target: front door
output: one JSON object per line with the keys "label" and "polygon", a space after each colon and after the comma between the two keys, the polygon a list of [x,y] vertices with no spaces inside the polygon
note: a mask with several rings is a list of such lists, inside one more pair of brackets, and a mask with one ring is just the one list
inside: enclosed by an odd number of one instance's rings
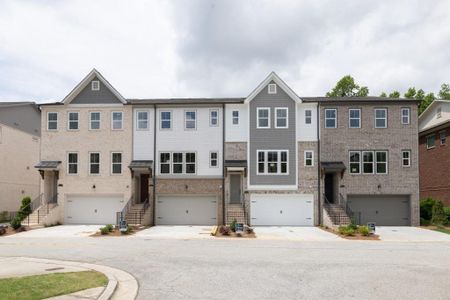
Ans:
{"label": "front door", "polygon": [[325,196],[330,203],[334,203],[334,174],[330,173],[326,173],[328,174],[325,174]]}
{"label": "front door", "polygon": [[140,177],[140,199],[141,203],[145,202],[148,198],[149,196],[149,174],[141,174]]}
{"label": "front door", "polygon": [[241,175],[239,174],[231,174],[230,177],[230,204],[241,204]]}

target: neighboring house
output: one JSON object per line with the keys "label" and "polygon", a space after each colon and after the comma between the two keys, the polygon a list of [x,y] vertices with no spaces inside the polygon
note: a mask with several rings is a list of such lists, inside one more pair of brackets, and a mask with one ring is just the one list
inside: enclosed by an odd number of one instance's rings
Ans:
{"label": "neighboring house", "polygon": [[450,100],[435,100],[419,117],[419,150],[420,172],[420,198],[423,199],[430,197],[440,200],[446,205],[450,205],[450,153],[447,138],[450,134]]}
{"label": "neighboring house", "polygon": [[40,192],[40,177],[32,167],[39,158],[39,147],[41,131],[40,128],[40,113],[38,108],[34,102],[0,102],[0,212],[5,211],[18,211],[23,197],[28,196],[34,199],[38,197]]}
{"label": "neighboring house", "polygon": [[[57,200],[59,213],[54,218],[66,223],[115,223],[118,211],[130,222],[161,225],[205,225],[229,223],[235,219],[253,225],[280,225],[311,226],[323,223],[333,225],[349,222],[350,216],[362,223],[372,221],[380,225],[418,225],[417,102],[399,99],[373,98],[304,98],[297,95],[273,72],[246,98],[231,98],[125,99],[94,69],[62,102],[41,106],[43,127],[41,163],[37,167],[44,176],[44,194]],[[113,130],[111,116],[122,111],[122,130]],[[405,160],[400,158],[409,150],[409,166],[402,165]],[[120,168],[120,174],[114,174],[115,168]]]}

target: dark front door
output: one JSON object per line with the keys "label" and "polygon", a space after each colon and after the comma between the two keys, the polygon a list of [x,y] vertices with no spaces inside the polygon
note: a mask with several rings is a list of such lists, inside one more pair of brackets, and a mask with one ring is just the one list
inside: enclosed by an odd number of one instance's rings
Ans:
{"label": "dark front door", "polygon": [[240,204],[241,202],[241,175],[239,174],[234,174],[230,175],[230,203],[233,204]]}
{"label": "dark front door", "polygon": [[330,203],[334,203],[334,174],[325,174],[325,196]]}
{"label": "dark front door", "polygon": [[148,198],[149,196],[149,174],[141,174],[140,177],[140,199],[141,203],[145,202]]}

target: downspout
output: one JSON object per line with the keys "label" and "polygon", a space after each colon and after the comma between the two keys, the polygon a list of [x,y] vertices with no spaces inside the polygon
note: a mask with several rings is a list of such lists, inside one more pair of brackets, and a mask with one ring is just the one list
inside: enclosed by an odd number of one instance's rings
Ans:
{"label": "downspout", "polygon": [[225,127],[226,124],[225,119],[225,105],[223,102],[222,107],[222,124],[223,128],[222,137],[222,224],[226,224],[225,217],[225,165],[224,167],[225,161],[225,132],[226,134]]}
{"label": "downspout", "polygon": [[155,172],[157,160],[156,149],[156,139],[157,129],[156,124],[157,126],[156,119],[156,105],[154,105],[154,140],[153,167],[152,173],[153,185],[153,195],[152,200],[153,204],[152,211],[152,225],[155,225],[155,216],[156,198],[156,172]]}
{"label": "downspout", "polygon": [[318,102],[317,107],[317,122],[316,120],[317,126],[317,132],[318,152],[317,156],[318,160],[318,212],[319,224],[322,225],[323,223],[322,219],[321,198],[321,170],[320,172],[321,167],[320,166],[321,162],[320,141],[320,102]]}

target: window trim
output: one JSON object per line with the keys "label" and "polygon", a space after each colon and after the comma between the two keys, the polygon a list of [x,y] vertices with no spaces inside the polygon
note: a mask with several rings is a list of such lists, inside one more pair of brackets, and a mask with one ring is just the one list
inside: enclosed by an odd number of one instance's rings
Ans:
{"label": "window trim", "polygon": [[[408,107],[402,107],[400,111],[401,123],[403,125],[409,125],[411,122],[411,109]],[[407,117],[408,119],[407,123],[403,122],[403,111],[407,111],[408,113]]]}
{"label": "window trim", "polygon": [[[159,174],[164,175],[168,175],[172,174],[172,152],[168,151],[160,151],[159,154],[159,161],[158,168]],[[162,173],[161,170],[161,164],[168,164],[169,166],[169,172],[167,173]],[[162,154],[169,154],[169,158],[168,162],[162,162],[161,157]]]}
{"label": "window trim", "polygon": [[[88,165],[88,174],[91,176],[101,176],[101,155],[100,151],[89,151],[88,154],[88,160],[89,158]],[[92,173],[91,170],[92,161],[91,160],[91,154],[98,154],[99,156],[99,160],[98,164],[99,168],[99,172],[97,173]]]}
{"label": "window trim", "polygon": [[[99,111],[89,111],[89,131],[96,131],[101,130],[101,121],[102,117],[101,116],[101,112]],[[99,121],[98,119],[99,124],[99,128],[97,129],[92,129],[92,116],[91,114],[94,113],[98,113],[99,115]],[[97,121],[96,119],[95,121]]]}
{"label": "window trim", "polygon": [[[159,161],[158,164],[158,175],[165,176],[169,176],[171,175],[176,176],[189,175],[187,176],[193,175],[197,175],[198,169],[198,156],[197,151],[159,151],[158,154]],[[181,153],[183,158],[182,165],[182,172],[180,173],[174,173],[173,170],[173,154],[176,153]],[[186,156],[189,153],[193,153],[195,156],[195,172],[193,173],[187,173],[186,170],[187,161]],[[169,164],[169,173],[162,173],[161,170],[161,164]],[[161,154],[169,154],[169,161],[164,163],[162,163],[161,158]],[[179,164],[178,161],[177,164]],[[188,163],[191,164],[193,163]]]}
{"label": "window trim", "polygon": [[[79,111],[68,111],[67,114],[67,131],[79,131],[80,129],[80,115]],[[70,118],[70,114],[73,114],[71,113],[76,113],[77,115],[77,129],[70,129],[70,122],[71,122]],[[74,122],[73,120],[72,122]]]}
{"label": "window trim", "polygon": [[[336,129],[338,125],[338,121],[337,110],[336,108],[327,108],[325,109],[324,110],[324,128],[331,129]],[[327,111],[334,111],[335,113],[335,117],[333,118],[327,118]],[[336,122],[334,122],[334,127],[331,127],[327,126],[327,121],[328,119],[332,119]]]}
{"label": "window trim", "polygon": [[[312,150],[304,150],[304,166],[307,167],[314,167],[314,151]],[[308,154],[306,153],[311,153],[311,165],[307,165],[306,163],[307,159],[306,155]]]}
{"label": "window trim", "polygon": [[[361,108],[349,108],[348,113],[348,117],[349,123],[348,125],[350,129],[360,129],[361,127]],[[359,117],[357,118],[352,118],[351,115],[351,111],[358,111],[359,113]],[[351,123],[352,120],[356,120],[357,119],[358,121],[358,126],[356,127],[352,126]]]}
{"label": "window trim", "polygon": [[[71,176],[74,175],[79,175],[79,162],[80,164],[79,156],[79,152],[77,151],[68,151],[66,157],[67,160],[66,165],[66,174]],[[74,164],[69,162],[69,155],[72,154],[76,154],[77,156],[77,163],[76,161],[77,168],[77,172],[75,173],[70,173],[70,167],[69,169],[70,164]]]}
{"label": "window trim", "polygon": [[[137,109],[135,112],[136,124],[135,124],[137,132],[138,131],[149,131],[150,129],[150,113],[148,110],[142,109]],[[146,122],[147,120],[147,124],[145,128],[139,128],[139,121],[140,121],[139,117],[139,113],[146,113],[147,117]]]}
{"label": "window trim", "polygon": [[[388,175],[389,173],[389,151],[387,150],[349,150],[348,153],[349,175]],[[372,153],[372,173],[364,172],[364,163],[368,164],[370,162],[364,162],[364,153],[369,153],[367,152]],[[381,152],[386,154],[386,161],[384,162],[378,162],[377,157],[377,153]],[[382,163],[386,165],[386,171],[387,172],[383,173],[377,171],[377,165],[378,163]],[[351,159],[351,155],[354,153],[359,153],[359,161],[357,162],[352,162]],[[359,172],[352,172],[351,165],[352,164],[358,164],[359,166]]]}
{"label": "window trim", "polygon": [[[271,111],[270,107],[257,107],[256,120],[256,128],[259,129],[270,129],[271,127]],[[261,110],[267,110],[268,112],[267,121],[268,119],[268,126],[266,127],[261,127],[259,124],[259,111],[263,111]]]}
{"label": "window trim", "polygon": [[[389,173],[389,151],[387,150],[375,150],[374,153],[374,162],[375,166],[374,170],[375,174],[380,175],[388,175]],[[386,155],[386,162],[379,162],[385,164],[386,164],[386,171],[387,172],[383,173],[377,171],[377,164],[379,163],[377,159],[377,153],[385,153]]]}
{"label": "window trim", "polygon": [[[219,127],[219,109],[214,108],[209,110],[209,126],[212,127]],[[217,114],[216,120],[217,118],[216,124],[212,124],[212,118],[213,120],[212,113],[212,112],[216,112]]]}
{"label": "window trim", "polygon": [[[275,128],[286,129],[290,128],[289,127],[289,108],[287,107],[276,107],[274,108],[275,114],[275,125],[274,123]],[[285,116],[286,122],[286,126],[278,126],[277,121],[278,123],[278,117],[277,112],[280,110],[285,110],[286,112],[286,118]]]}
{"label": "window trim", "polygon": [[[402,150],[401,155],[402,155],[401,159],[401,163],[402,167],[406,168],[407,167],[411,167],[411,150]],[[405,162],[404,153],[408,153],[408,159],[407,157],[408,164],[406,165],[403,163]]]}
{"label": "window trim", "polygon": [[[239,110],[232,110],[232,115],[231,113],[232,121],[232,125],[239,125],[240,114]],[[237,115],[235,118],[234,113],[235,111],[237,114]],[[236,118],[237,122],[235,124],[234,121]]]}
{"label": "window trim", "polygon": [[[219,151],[210,151],[209,154],[209,167],[212,168],[219,168]],[[212,161],[213,161],[212,157],[211,157],[214,152],[216,155],[215,162],[216,160],[216,165],[214,166],[212,165]]]}
{"label": "window trim", "polygon": [[[113,176],[118,176],[123,175],[123,152],[119,151],[111,151],[110,158],[110,175]],[[121,168],[121,172],[119,173],[114,173],[113,170],[114,169],[113,166],[115,164],[119,164],[113,162],[113,155],[116,154],[121,154],[121,163],[120,161]]]}
{"label": "window trim", "polygon": [[[289,150],[285,149],[267,150],[257,149],[256,152],[256,175],[260,175],[265,176],[267,175],[272,176],[270,175],[279,176],[285,176],[289,175]],[[277,162],[277,173],[269,173],[268,170],[268,152],[277,152],[278,161]],[[281,154],[282,152],[286,152],[286,173],[281,173]],[[264,172],[259,172],[259,155],[260,151],[264,153]]]}
{"label": "window trim", "polygon": [[[58,128],[59,116],[58,112],[50,111],[48,111],[47,114],[47,131],[58,131]],[[50,121],[49,120],[49,114],[56,114],[56,121],[52,120],[51,122],[56,122],[56,129],[50,129],[49,126]]]}
{"label": "window trim", "polygon": [[[384,129],[388,128],[388,109],[386,108],[374,108],[374,128],[380,129]],[[376,114],[378,110],[386,111],[385,112],[385,117],[383,118],[377,118]],[[386,126],[382,127],[377,126],[377,120],[379,120],[380,119],[384,119],[385,121],[385,125]]]}
{"label": "window trim", "polygon": [[[446,130],[442,130],[438,132],[440,133],[439,134],[440,146],[445,146],[446,144],[447,135]],[[444,137],[442,139],[442,135],[443,133]],[[441,141],[445,140],[444,141],[444,142]]]}
{"label": "window trim", "polygon": [[[305,109],[304,114],[304,124],[307,125],[311,125],[312,123],[312,109]],[[307,112],[311,113],[310,114],[310,116],[307,116]],[[309,124],[307,121],[309,117]]]}
{"label": "window trim", "polygon": [[[172,130],[173,110],[160,110],[159,113],[159,120],[160,130],[164,131],[168,130]],[[167,121],[167,119],[163,119],[162,117],[162,113],[169,113],[170,115],[170,119],[168,119],[170,123],[170,124],[169,128],[164,128],[162,127],[163,121]]]}
{"label": "window trim", "polygon": [[[434,149],[436,146],[436,136],[434,132],[433,134],[427,135],[426,138],[426,148],[427,150]],[[428,143],[428,139],[432,137],[433,138],[433,142],[434,141],[432,146],[429,146]]]}
{"label": "window trim", "polygon": [[[197,130],[197,110],[195,109],[193,110],[184,110],[184,130],[189,131],[193,131]],[[186,123],[187,125],[187,121],[193,121],[191,120],[187,120],[187,113],[190,112],[194,112],[195,116],[195,120],[194,118],[195,123],[194,128],[187,128]]]}
{"label": "window trim", "polygon": [[98,80],[92,80],[91,83],[91,90],[94,91],[99,91],[100,89],[100,81]]}
{"label": "window trim", "polygon": [[[354,175],[358,175],[362,174],[362,160],[361,151],[354,150],[350,150],[349,153],[348,162],[349,160],[349,174]],[[351,161],[351,157],[352,153],[357,153],[359,154],[359,158],[358,162],[353,162]],[[351,164],[355,164],[357,163],[359,167],[359,172],[352,172],[351,165]]]}
{"label": "window trim", "polygon": [[[111,119],[111,130],[116,131],[124,130],[124,125],[123,127],[124,119],[124,115],[123,111],[111,111],[111,115],[110,113]],[[115,129],[114,126],[114,119],[113,117],[114,113],[121,113],[121,128]]]}
{"label": "window trim", "polygon": [[273,83],[269,83],[271,84],[268,84],[268,94],[277,94],[277,84]]}

